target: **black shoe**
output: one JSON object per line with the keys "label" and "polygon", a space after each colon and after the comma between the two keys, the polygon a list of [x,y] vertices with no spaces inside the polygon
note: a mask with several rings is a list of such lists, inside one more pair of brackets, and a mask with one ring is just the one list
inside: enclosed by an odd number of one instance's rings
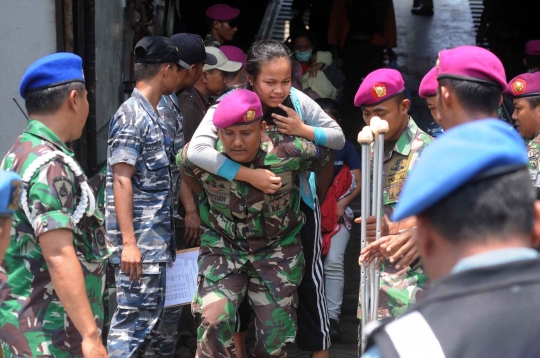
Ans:
{"label": "black shoe", "polygon": [[339,323],[338,321],[334,319],[330,319],[330,335],[331,341],[332,343],[336,343],[342,341],[342,334],[339,327]]}
{"label": "black shoe", "polygon": [[433,16],[434,14],[433,7],[428,7],[424,5],[422,5],[418,7],[414,7],[411,9],[411,13],[415,15],[426,16]]}

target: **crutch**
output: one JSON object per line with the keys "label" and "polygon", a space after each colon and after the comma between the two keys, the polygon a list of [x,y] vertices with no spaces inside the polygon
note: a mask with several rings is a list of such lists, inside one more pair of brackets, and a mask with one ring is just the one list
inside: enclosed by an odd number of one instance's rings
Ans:
{"label": "crutch", "polygon": [[[366,247],[367,226],[366,219],[371,215],[370,207],[371,195],[370,186],[371,171],[370,160],[370,147],[373,140],[373,135],[370,127],[366,125],[358,135],[358,141],[361,145],[361,158],[363,165],[361,176],[361,251]],[[364,265],[360,265],[361,275],[360,286],[361,322],[361,331],[359,337],[360,346],[359,353],[362,354],[366,345],[365,326],[370,317],[368,306],[369,306],[368,285],[367,279],[369,274],[369,268]]]}
{"label": "crutch", "polygon": [[[381,235],[382,206],[383,192],[383,168],[385,134],[389,131],[388,123],[378,117],[373,117],[370,122],[370,127],[374,134],[374,152],[373,186],[372,215],[376,217],[376,240],[379,240]],[[371,284],[371,320],[373,321],[377,320],[379,300],[380,278],[380,272],[377,266],[377,259],[371,263],[372,268],[371,273],[372,277]]]}

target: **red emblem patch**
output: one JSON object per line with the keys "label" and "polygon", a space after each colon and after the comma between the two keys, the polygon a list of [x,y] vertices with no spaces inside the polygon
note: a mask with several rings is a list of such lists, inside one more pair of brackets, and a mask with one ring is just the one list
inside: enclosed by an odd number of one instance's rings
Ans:
{"label": "red emblem patch", "polygon": [[520,78],[517,78],[515,82],[512,85],[512,90],[514,95],[520,95],[525,93],[526,89],[526,81]]}
{"label": "red emblem patch", "polygon": [[387,92],[386,85],[382,83],[375,83],[372,88],[370,92],[372,96],[378,99],[385,97],[387,94]]}

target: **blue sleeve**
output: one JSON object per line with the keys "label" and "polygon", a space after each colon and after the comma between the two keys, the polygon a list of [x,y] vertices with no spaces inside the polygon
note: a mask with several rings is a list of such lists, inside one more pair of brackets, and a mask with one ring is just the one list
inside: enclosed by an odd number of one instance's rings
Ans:
{"label": "blue sleeve", "polygon": [[357,152],[353,144],[348,139],[345,144],[345,154],[344,163],[348,166],[350,170],[359,169],[361,168],[362,164]]}
{"label": "blue sleeve", "polygon": [[232,181],[238,172],[240,168],[240,164],[227,158],[223,164],[218,170],[216,174],[217,175],[222,177],[230,181]]}
{"label": "blue sleeve", "polygon": [[382,358],[382,356],[380,350],[377,346],[373,346],[368,350],[360,357],[365,358]]}
{"label": "blue sleeve", "polygon": [[327,140],[327,135],[324,129],[317,127],[313,127],[314,133],[314,140],[315,144],[323,146],[326,144]]}

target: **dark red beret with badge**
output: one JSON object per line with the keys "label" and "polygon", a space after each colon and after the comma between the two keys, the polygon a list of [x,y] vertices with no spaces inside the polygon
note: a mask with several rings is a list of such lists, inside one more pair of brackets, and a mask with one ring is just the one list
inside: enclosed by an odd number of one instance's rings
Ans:
{"label": "dark red beret with badge", "polygon": [[215,127],[223,129],[238,124],[248,124],[262,117],[262,106],[259,97],[254,92],[243,89],[239,89],[233,91],[222,99],[215,110],[213,117],[213,123]]}
{"label": "dark red beret with badge", "polygon": [[517,76],[509,82],[506,90],[507,94],[516,98],[535,96],[540,96],[540,72],[536,72],[534,73],[528,73],[522,74]]}
{"label": "dark red beret with badge", "polygon": [[355,106],[359,107],[366,106],[372,106],[381,103],[402,93],[405,91],[405,85],[403,77],[399,71],[392,69],[379,69],[368,74],[360,86],[355,97],[354,102]]}
{"label": "dark red beret with badge", "polygon": [[437,69],[438,68],[434,67],[425,75],[420,84],[419,91],[419,96],[423,98],[433,97],[437,95],[438,80],[437,79]]}

